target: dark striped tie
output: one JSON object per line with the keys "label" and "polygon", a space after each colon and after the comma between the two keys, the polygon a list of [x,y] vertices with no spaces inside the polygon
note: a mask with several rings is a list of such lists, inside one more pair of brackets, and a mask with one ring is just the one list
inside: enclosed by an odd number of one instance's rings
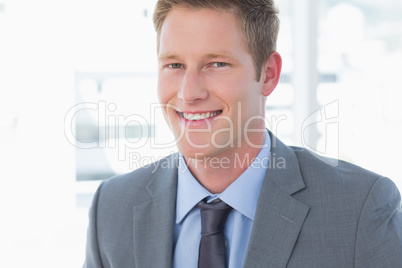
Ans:
{"label": "dark striped tie", "polygon": [[211,203],[207,203],[204,200],[197,204],[201,213],[201,221],[202,225],[201,234],[202,234],[199,251],[199,255],[198,268],[225,268],[225,256],[226,250],[223,231],[227,217],[232,208],[219,199],[218,199]]}

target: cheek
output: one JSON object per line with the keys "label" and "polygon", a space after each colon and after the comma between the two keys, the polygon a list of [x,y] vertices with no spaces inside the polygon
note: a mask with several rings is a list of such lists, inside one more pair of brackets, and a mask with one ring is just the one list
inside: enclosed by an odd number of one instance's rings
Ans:
{"label": "cheek", "polygon": [[157,89],[158,98],[160,103],[165,104],[169,102],[173,99],[175,98],[177,92],[176,91],[177,85],[176,87],[172,80],[167,77],[162,76],[164,75],[159,75]]}
{"label": "cheek", "polygon": [[162,89],[158,86],[157,90],[157,94],[160,105],[161,104],[165,103],[165,99],[163,93],[163,89]]}
{"label": "cheek", "polygon": [[228,83],[224,85],[224,89],[220,91],[220,95],[221,99],[225,101],[227,105],[232,106],[232,109],[238,109],[239,105],[243,106],[247,104],[248,103],[250,98],[252,98],[251,94],[253,94],[253,90],[251,89],[249,84],[245,84],[244,81],[240,81],[236,80],[235,81],[231,81],[231,83]]}
{"label": "cheek", "polygon": [[225,96],[227,103],[232,107],[232,112],[236,117],[240,116],[242,122],[246,122],[251,116],[256,116],[262,115],[261,108],[262,99],[263,97],[259,88],[257,84],[251,83],[243,83],[242,84],[240,80],[239,83],[233,85],[230,92]]}
{"label": "cheek", "polygon": [[171,123],[172,117],[171,113],[173,112],[172,105],[173,107],[175,106],[174,102],[176,94],[175,93],[172,87],[167,83],[166,79],[158,79],[157,92],[158,97],[160,105],[161,105],[163,115],[170,128],[172,129],[172,127]]}
{"label": "cheek", "polygon": [[157,87],[157,92],[158,98],[161,104],[162,102],[163,104],[164,96],[164,91],[165,93],[164,87],[163,78],[162,80],[160,74],[158,74]]}
{"label": "cheek", "polygon": [[212,94],[217,96],[222,100],[229,105],[231,105],[238,100],[241,100],[244,96],[244,91],[245,91],[241,80],[237,79],[233,79],[233,76],[232,79],[216,79],[209,81],[208,82],[207,86],[210,91]]}

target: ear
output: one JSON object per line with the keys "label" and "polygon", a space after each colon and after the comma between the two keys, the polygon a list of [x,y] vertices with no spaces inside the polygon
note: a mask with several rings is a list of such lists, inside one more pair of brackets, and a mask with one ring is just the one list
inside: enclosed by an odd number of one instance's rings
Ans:
{"label": "ear", "polygon": [[262,94],[266,97],[270,95],[273,92],[277,85],[279,81],[281,70],[282,64],[282,60],[280,54],[275,51],[273,52],[272,52],[269,58],[265,64],[263,66],[261,75],[261,79],[263,79],[263,83]]}

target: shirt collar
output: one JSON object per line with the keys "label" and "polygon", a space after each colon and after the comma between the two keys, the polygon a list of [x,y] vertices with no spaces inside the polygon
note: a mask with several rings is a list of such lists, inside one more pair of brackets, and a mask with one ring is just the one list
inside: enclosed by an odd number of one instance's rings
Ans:
{"label": "shirt collar", "polygon": [[[179,158],[179,165],[178,184],[176,208],[176,223],[180,223],[195,205],[203,199],[207,197],[218,197],[232,207],[233,209],[238,211],[249,219],[254,220],[259,195],[269,162],[269,156],[271,148],[271,142],[269,134],[267,132],[263,147],[250,166],[230,185],[219,195],[215,195],[211,193],[200,184],[194,177],[189,170],[182,155]],[[245,159],[237,159],[235,164],[242,164]]]}
{"label": "shirt collar", "polygon": [[178,169],[179,169],[178,176],[178,184],[176,206],[176,223],[181,222],[191,209],[196,205],[203,199],[212,194],[199,183],[194,177],[187,167],[183,156],[180,154],[179,158],[179,162]]}

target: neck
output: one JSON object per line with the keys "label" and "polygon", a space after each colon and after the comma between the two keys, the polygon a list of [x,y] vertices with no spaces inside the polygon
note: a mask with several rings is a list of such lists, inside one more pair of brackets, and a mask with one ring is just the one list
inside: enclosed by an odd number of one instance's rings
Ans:
{"label": "neck", "polygon": [[190,171],[200,184],[212,193],[221,193],[241,175],[252,163],[259,153],[264,144],[265,136],[265,132],[264,135],[259,135],[252,144],[254,146],[243,146],[239,148],[231,150],[226,150],[225,153],[211,157],[197,158],[198,159],[185,157],[186,162]]}

